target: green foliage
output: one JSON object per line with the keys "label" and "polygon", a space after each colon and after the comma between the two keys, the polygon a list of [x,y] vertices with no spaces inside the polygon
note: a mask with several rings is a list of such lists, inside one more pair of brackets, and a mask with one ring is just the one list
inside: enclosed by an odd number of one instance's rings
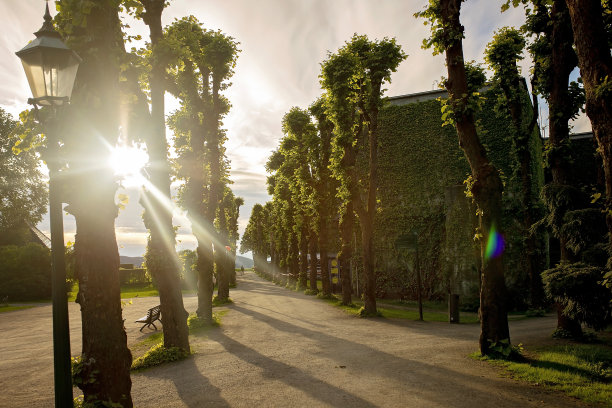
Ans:
{"label": "green foliage", "polygon": [[92,383],[96,383],[96,378],[97,370],[89,371],[89,374],[87,378],[82,378],[84,377],[84,373],[88,371],[86,367],[86,359],[84,360],[81,355],[77,357],[71,357],[71,363],[72,381],[74,385],[79,386],[85,382]]}
{"label": "green foliage", "polygon": [[177,347],[166,348],[161,343],[155,346],[154,346],[146,353],[141,357],[134,360],[131,367],[131,371],[139,371],[171,362],[182,360],[188,357],[190,353]]}
{"label": "green foliage", "polygon": [[562,307],[563,315],[576,320],[596,330],[602,330],[612,323],[612,292],[601,284],[606,272],[605,268],[587,265],[583,263],[561,263],[554,268],[544,271],[542,277],[547,295]]}
{"label": "green foliage", "polygon": [[16,306],[4,305],[0,305],[0,313],[2,313],[20,310],[27,309],[34,307],[35,306]]}
{"label": "green foliage", "polygon": [[519,360],[523,359],[522,354],[523,348],[522,344],[515,346],[511,345],[509,339],[503,339],[496,342],[489,339],[489,352],[487,357],[495,359],[510,360]]}
{"label": "green foliage", "polygon": [[504,27],[496,31],[491,42],[487,46],[485,50],[485,60],[495,73],[496,78],[505,81],[510,81],[517,78],[519,72],[517,68],[517,62],[523,58],[522,53],[526,44],[525,40],[519,31],[513,28]]}
{"label": "green foliage", "polygon": [[0,245],[23,245],[28,241],[30,232],[27,223],[35,224],[39,222],[46,210],[47,200],[47,191],[43,177],[38,167],[40,159],[34,148],[36,143],[32,139],[34,131],[31,116],[26,111],[22,115],[23,122],[14,121],[10,114],[0,108],[0,198]]}
{"label": "green foliage", "polygon": [[115,403],[111,401],[89,400],[85,402],[84,397],[85,396],[81,395],[73,399],[73,404],[74,408],[123,408],[123,405],[119,403]]}
{"label": "green foliage", "polygon": [[555,237],[560,238],[562,233],[566,212],[571,211],[578,210],[586,207],[588,203],[587,198],[579,188],[569,185],[562,185],[550,183],[543,187],[541,194],[542,200],[546,206],[547,214],[542,221],[546,226],[550,228]]}
{"label": "green foliage", "polygon": [[608,232],[606,226],[605,217],[601,210],[597,208],[586,208],[578,210],[568,211],[564,214],[563,224],[560,230],[560,235],[565,238],[566,247],[571,250],[574,254],[580,254],[584,251],[594,248],[596,244],[605,241]]}
{"label": "green foliage", "polygon": [[51,296],[51,261],[50,252],[47,248],[35,243],[30,243],[24,246],[18,247],[13,245],[0,247],[0,280],[2,284],[0,287],[0,298],[7,296],[13,301],[18,300],[34,300],[49,299]]}
{"label": "green foliage", "polygon": [[433,55],[443,54],[445,50],[464,38],[463,30],[455,30],[443,24],[442,17],[442,12],[440,4],[440,0],[429,0],[425,9],[414,14],[415,17],[425,19],[424,25],[430,25],[431,35],[430,37],[423,40],[422,48],[427,49],[431,48],[433,51]]}
{"label": "green foliage", "polygon": [[[472,61],[465,64],[465,69],[468,86],[468,94],[455,98],[439,98],[441,106],[441,112],[442,126],[455,126],[456,122],[466,115],[474,115],[481,111],[485,98],[481,96],[480,91],[485,84],[486,78],[484,70],[480,65]],[[443,78],[441,86],[445,87],[447,83],[447,79]]]}
{"label": "green foliage", "polygon": [[219,327],[221,324],[221,316],[226,312],[218,312],[212,314],[212,321],[208,321],[199,317],[195,314],[190,314],[187,320],[188,325],[190,334],[197,334],[208,329],[212,327]]}
{"label": "green foliage", "polygon": [[[477,308],[479,275],[477,269],[478,243],[475,239],[476,211],[465,196],[463,182],[470,173],[469,166],[457,142],[455,129],[440,126],[440,101],[431,100],[422,102],[388,106],[381,111],[379,125],[379,171],[378,190],[379,210],[376,216],[377,290],[379,296],[403,296],[416,299],[416,281],[412,272],[413,255],[405,258],[393,247],[393,242],[401,235],[414,229],[420,231],[419,247],[425,298],[442,299],[451,287],[462,295],[462,304],[474,302]],[[510,129],[512,125],[506,116],[499,116],[495,108],[497,94],[493,91],[483,92],[484,103],[476,118],[480,123],[482,140],[494,165],[504,174],[513,174],[513,159]],[[508,229],[505,239],[518,243],[507,248],[505,259],[508,282],[511,289],[525,280],[524,271],[520,264],[522,253],[520,230]],[[543,183],[543,170],[541,164],[541,143],[534,133],[529,144],[532,162],[532,189],[537,192]],[[516,211],[508,206],[505,211],[504,222],[509,226],[515,222]],[[511,192],[519,180],[511,179],[505,188]]]}
{"label": "green foliage", "polygon": [[213,307],[216,307],[230,304],[234,303],[232,299],[231,298],[219,299],[218,296],[214,296],[212,300]]}
{"label": "green foliage", "polygon": [[366,311],[365,307],[361,307],[358,311],[357,314],[359,317],[366,318],[378,317],[382,317],[382,313],[379,311],[374,312],[370,312]]}
{"label": "green foliage", "polygon": [[546,310],[542,309],[530,309],[525,312],[526,317],[542,317],[546,315]]}

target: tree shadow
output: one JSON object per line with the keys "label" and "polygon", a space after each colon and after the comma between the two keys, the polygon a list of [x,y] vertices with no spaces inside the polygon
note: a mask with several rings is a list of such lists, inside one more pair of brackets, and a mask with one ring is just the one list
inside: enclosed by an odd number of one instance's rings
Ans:
{"label": "tree shadow", "polygon": [[[455,406],[457,402],[456,396],[462,394],[470,395],[474,406],[486,406],[491,402],[487,392],[497,384],[495,380],[456,371],[451,368],[405,358],[385,352],[361,343],[337,337],[322,331],[308,329],[234,304],[233,310],[263,322],[280,331],[302,336],[310,340],[319,343],[317,356],[337,362],[340,367],[344,367],[348,361],[353,361],[354,366],[347,368],[348,374],[384,377],[386,386],[392,389],[410,379],[423,386],[410,389],[410,399],[417,397],[444,406]],[[211,339],[219,341],[227,351],[248,362],[266,370],[267,375],[271,376],[277,370],[299,369],[271,359],[221,333],[209,336]],[[303,390],[316,397],[320,394],[318,390],[323,392],[331,389],[346,395],[347,391],[321,381],[300,371],[301,376],[306,376],[315,382],[313,386],[306,388],[303,381],[293,381],[290,376],[280,379],[289,385]],[[356,402],[347,404],[347,399],[343,398],[340,400],[322,401],[336,406],[372,406],[369,402],[363,401],[366,405]],[[508,406],[520,406],[523,401],[508,396]],[[359,398],[349,393],[348,398]],[[401,390],[394,389],[395,393],[401,393]],[[440,385],[445,386],[441,390]],[[341,405],[335,405],[336,401]],[[267,363],[271,366],[266,368]]]}
{"label": "tree shadow", "polygon": [[363,399],[344,390],[314,377],[295,367],[270,358],[247,346],[229,337],[220,331],[210,336],[210,338],[220,343],[228,352],[242,360],[263,370],[263,376],[271,380],[278,380],[293,388],[301,390],[315,399],[335,407],[358,407],[373,408],[377,406]]}
{"label": "tree shadow", "polygon": [[162,370],[150,369],[139,374],[148,377],[152,377],[166,379],[173,382],[180,398],[188,407],[193,408],[202,407],[229,408],[230,404],[225,399],[221,397],[220,389],[211,384],[207,378],[203,376],[195,362],[195,358],[192,356],[185,360],[167,365]]}

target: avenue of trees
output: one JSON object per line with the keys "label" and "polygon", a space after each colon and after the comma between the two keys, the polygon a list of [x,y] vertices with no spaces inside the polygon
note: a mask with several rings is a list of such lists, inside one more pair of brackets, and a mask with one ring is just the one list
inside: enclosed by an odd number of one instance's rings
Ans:
{"label": "avenue of trees", "polygon": [[[443,82],[449,97],[441,103],[441,125],[453,125],[471,171],[466,184],[477,209],[479,226],[476,232],[481,248],[480,287],[481,353],[488,354],[493,345],[511,348],[508,326],[508,297],[504,256],[487,256],[487,246],[504,233],[504,213],[511,212],[525,252],[520,266],[528,277],[529,307],[536,310],[555,303],[558,313],[558,335],[581,337],[583,324],[599,330],[611,322],[608,232],[601,229],[607,217],[610,226],[610,193],[606,156],[609,147],[610,65],[611,12],[609,2],[590,2],[586,12],[577,11],[584,2],[557,0],[508,0],[501,8],[524,7],[527,23],[518,29],[506,27],[497,31],[482,56],[492,75],[488,80],[481,65],[464,61],[462,46],[464,29],[460,21],[461,0],[430,0],[424,10],[415,15],[431,26],[431,36],[423,41],[423,46],[445,56],[448,76]],[[405,56],[394,40],[370,41],[367,37],[356,35],[321,64],[320,81],[324,94],[307,109],[293,107],[282,120],[284,136],[268,161],[268,192],[274,198],[266,204],[254,206],[240,249],[253,252],[256,269],[273,274],[283,273],[295,286],[317,294],[317,275],[321,282],[321,297],[331,296],[327,256],[337,253],[341,272],[342,304],[352,303],[351,272],[364,276],[362,316],[376,314],[375,288],[377,267],[371,243],[372,225],[376,223],[377,115],[384,102],[381,87]],[[512,191],[505,191],[499,170],[493,165],[479,135],[483,130],[475,118],[483,102],[478,91],[486,84],[497,92],[496,113],[509,119],[512,150],[512,174],[503,175],[516,181]],[[592,123],[606,180],[603,191],[597,179],[581,182],[571,175],[573,161],[569,123],[586,103],[586,111]],[[538,128],[538,98],[545,100],[549,109],[549,138],[542,154],[551,179],[540,192],[533,189],[530,137]],[[534,64],[527,81],[532,86],[532,109],[525,109],[525,84],[518,64],[528,52]],[[547,270],[544,240],[549,232],[559,243],[561,259]],[[570,74],[579,66],[583,80],[570,83]]]}
{"label": "avenue of trees", "polygon": [[[18,123],[2,110],[0,117],[2,168],[1,251],[6,264],[2,275],[9,274],[28,253],[33,268],[49,259],[48,249],[31,244],[21,250],[9,245],[23,245],[29,241],[29,226],[39,222],[46,209],[47,191],[38,167],[40,159],[61,161],[62,201],[69,205],[64,209],[75,217],[77,229],[72,259],[79,288],[76,301],[81,307],[83,347],[74,380],[83,392],[85,404],[132,407],[130,371],[132,361],[124,327],[119,281],[119,256],[114,225],[120,204],[115,201],[119,181],[108,164],[112,145],[135,142],[145,144],[149,158],[140,200],[144,208],[143,221],[150,234],[145,257],[147,268],[159,291],[163,324],[163,347],[190,353],[187,319],[181,292],[182,260],[176,252],[175,227],[172,223],[171,181],[180,180],[178,204],[188,212],[198,244],[197,257],[190,264],[198,279],[198,316],[206,323],[212,322],[213,274],[217,275],[219,299],[229,301],[229,287],[233,277],[239,213],[243,200],[232,193],[224,144],[227,137],[222,121],[231,106],[222,93],[228,86],[239,51],[235,40],[219,31],[207,30],[191,15],[163,28],[160,17],[170,2],[163,0],[85,2],[78,0],[61,0],[56,2],[57,13],[54,24],[66,43],[82,57],[70,105],[58,115],[57,125],[61,139],[57,146],[51,146],[31,112],[24,112]],[[122,18],[128,14],[143,21],[149,28],[149,37],[143,49],[128,49],[132,38],[126,35]],[[163,96],[168,91],[180,101],[180,109],[169,115],[168,125],[172,129],[178,157],[170,161],[166,139],[166,115]],[[41,291],[51,284],[42,276],[31,275]],[[49,113],[43,108],[40,113],[43,118]]]}
{"label": "avenue of trees", "polygon": [[[163,27],[161,16],[171,0],[56,0],[55,25],[67,44],[83,58],[70,104],[56,122],[62,140],[52,147],[31,111],[22,113],[18,122],[0,109],[0,237],[1,277],[11,279],[26,259],[36,266],[28,271],[44,290],[49,284],[37,266],[48,262],[48,251],[28,243],[29,224],[37,224],[45,210],[48,195],[38,165],[40,161],[61,161],[62,199],[77,225],[73,257],[82,322],[82,349],[75,380],[89,405],[132,407],[130,369],[132,361],[123,321],[119,281],[119,255],[114,227],[119,208],[116,198],[119,181],[107,164],[112,147],[121,141],[145,143],[150,160],[141,197],[143,221],[149,233],[145,263],[158,287],[163,318],[163,346],[190,353],[187,319],[181,292],[181,274],[193,271],[198,289],[197,317],[211,324],[215,273],[220,301],[228,301],[234,272],[239,211],[244,201],[232,192],[225,145],[228,135],[222,124],[231,106],[223,92],[229,87],[240,50],[234,38],[206,27],[191,15]],[[600,330],[612,322],[611,284],[612,252],[612,60],[612,12],[609,0],[507,0],[502,8],[523,7],[527,22],[522,28],[501,28],[490,41],[483,58],[491,73],[488,82],[482,66],[464,61],[461,17],[462,0],[430,0],[417,16],[432,29],[422,46],[444,56],[448,74],[443,83],[449,97],[442,102],[440,125],[452,125],[470,169],[466,186],[477,209],[479,227],[475,233],[480,249],[480,351],[484,355],[501,346],[511,348],[504,255],[490,255],[488,248],[504,231],[504,210],[510,207],[526,253],[520,264],[528,276],[530,307],[536,310],[554,304],[558,314],[558,333],[579,338],[584,325]],[[361,316],[376,316],[377,258],[373,241],[379,205],[379,114],[385,105],[384,88],[406,55],[394,38],[375,40],[356,34],[321,63],[320,82],[322,93],[309,107],[292,107],[282,118],[283,137],[267,161],[269,202],[254,206],[241,243],[241,252],[252,251],[257,271],[285,274],[292,286],[326,298],[333,297],[328,258],[337,253],[341,277],[342,303],[349,306],[353,300],[351,273],[361,273],[364,305]],[[509,119],[512,148],[514,191],[506,191],[501,173],[493,164],[482,140],[483,129],[475,118],[483,103],[478,91],[486,84],[498,91],[497,112]],[[586,184],[576,182],[569,122],[584,107],[592,125],[603,177]],[[537,97],[546,101],[549,111],[549,138],[542,154],[551,179],[541,192],[532,190],[529,138],[537,128]],[[178,204],[187,212],[197,244],[197,251],[177,254],[171,182],[179,181]],[[128,14],[144,21],[150,32],[144,49],[131,49],[122,17]],[[534,64],[529,76],[535,109],[526,111],[519,62],[528,52]],[[549,234],[559,242],[559,263],[546,266],[542,237]],[[179,100],[179,109],[167,113],[163,101],[166,91]],[[170,160],[166,139],[166,124],[172,131],[177,157]],[[570,83],[570,74],[579,67],[581,80]]]}

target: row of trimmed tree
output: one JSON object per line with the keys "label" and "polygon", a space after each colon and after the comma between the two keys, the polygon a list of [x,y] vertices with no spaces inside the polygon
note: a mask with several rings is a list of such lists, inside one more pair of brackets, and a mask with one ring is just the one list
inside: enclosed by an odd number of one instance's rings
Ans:
{"label": "row of trimmed tree", "polygon": [[[145,172],[146,180],[140,200],[144,208],[143,221],[149,232],[145,261],[159,291],[163,324],[163,346],[190,352],[187,321],[181,290],[181,262],[176,252],[176,234],[172,219],[174,207],[171,191],[172,178],[180,181],[178,204],[186,211],[198,244],[195,269],[198,279],[198,318],[212,322],[213,274],[217,274],[218,298],[227,300],[234,269],[239,210],[244,201],[230,190],[229,163],[225,155],[224,143],[227,137],[222,121],[231,106],[222,93],[229,85],[239,50],[234,39],[218,31],[207,30],[192,16],[177,20],[164,29],[160,18],[169,1],[162,0],[114,1],[58,0],[55,24],[69,46],[82,57],[70,105],[59,118],[61,141],[59,155],[51,157],[44,137],[34,124],[32,113],[23,113],[19,148],[39,147],[43,160],[62,160],[62,199],[76,221],[74,260],[79,289],[77,300],[81,308],[83,342],[80,368],[75,383],[83,390],[85,403],[95,405],[118,404],[124,407],[132,407],[130,371],[132,360],[123,323],[119,281],[119,256],[114,225],[118,212],[115,196],[119,183],[107,163],[113,147],[120,142],[144,142],[150,159]],[[129,41],[122,18],[129,14],[141,20],[149,27],[150,37],[144,49],[127,51]],[[167,90],[180,101],[180,107],[168,120],[178,158],[169,160],[164,99]]]}
{"label": "row of trimmed tree", "polygon": [[[377,115],[383,103],[382,87],[405,56],[394,40],[370,41],[364,36],[356,35],[321,64],[320,80],[324,93],[308,110],[293,108],[283,118],[283,137],[268,161],[268,191],[274,199],[264,205],[255,205],[241,245],[241,251],[253,251],[256,269],[286,272],[303,288],[310,279],[309,293],[317,293],[317,267],[320,271],[323,296],[331,295],[327,257],[334,248],[340,248],[338,258],[342,279],[342,303],[351,303],[350,263],[357,231],[361,233],[360,268],[365,275],[363,316],[376,314],[375,284],[376,280],[372,240],[376,206],[377,150]],[[497,32],[485,52],[485,60],[493,74],[490,84],[499,90],[498,112],[510,118],[514,163],[512,176],[521,188],[513,192],[515,213],[523,237],[525,252],[522,266],[529,276],[531,308],[541,308],[544,304],[542,273],[545,267],[536,235],[537,228],[546,227],[561,243],[561,264],[578,261],[585,245],[595,245],[597,239],[583,238],[590,233],[585,219],[602,213],[589,207],[567,219],[568,210],[578,210],[569,195],[576,191],[567,178],[571,159],[569,148],[569,120],[576,117],[586,98],[586,109],[598,143],[606,178],[605,214],[611,232],[612,177],[610,173],[610,68],[610,39],[612,35],[609,3],[605,1],[511,0],[501,9],[525,5],[526,23],[521,29],[503,28]],[[487,157],[474,117],[480,106],[479,91],[486,79],[481,67],[464,62],[462,43],[465,29],[460,22],[461,0],[430,0],[426,8],[417,14],[431,25],[432,36],[424,41],[424,47],[445,55],[448,77],[443,83],[450,97],[443,103],[444,123],[453,125],[471,169],[470,192],[478,209],[481,252],[480,350],[487,355],[492,344],[510,344],[507,315],[503,257],[485,257],[486,247],[493,232],[503,233],[503,184],[499,172]],[[538,123],[537,94],[545,99],[549,107],[549,137],[545,158],[553,180],[540,195],[533,188],[529,141]],[[545,274],[549,294],[558,302],[559,327],[578,335],[582,319],[572,313],[570,306],[576,298],[563,302],[555,275],[559,271],[553,268]],[[533,110],[525,110],[522,98],[525,94],[518,65],[526,46],[534,62],[532,74]],[[568,78],[576,66],[580,67],[585,90]],[[606,271],[586,265],[581,271],[592,276],[602,276]],[[571,233],[571,222],[582,227]]]}

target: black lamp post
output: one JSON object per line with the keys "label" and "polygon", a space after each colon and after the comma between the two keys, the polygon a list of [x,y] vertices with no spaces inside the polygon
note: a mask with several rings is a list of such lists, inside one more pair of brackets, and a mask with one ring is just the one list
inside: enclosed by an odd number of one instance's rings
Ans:
{"label": "black lamp post", "polygon": [[60,107],[68,104],[81,58],[64,44],[59,33],[54,28],[47,3],[43,26],[35,33],[36,38],[16,53],[22,62],[33,97],[28,99],[28,103],[33,104],[38,113],[38,106],[50,108],[51,114],[43,121],[47,137],[47,165],[49,169],[49,194],[52,264],[53,340],[54,361],[55,407],[73,407],[70,352],[70,345],[64,252],[62,204],[58,179],[60,175],[59,142],[57,135],[57,112]]}

